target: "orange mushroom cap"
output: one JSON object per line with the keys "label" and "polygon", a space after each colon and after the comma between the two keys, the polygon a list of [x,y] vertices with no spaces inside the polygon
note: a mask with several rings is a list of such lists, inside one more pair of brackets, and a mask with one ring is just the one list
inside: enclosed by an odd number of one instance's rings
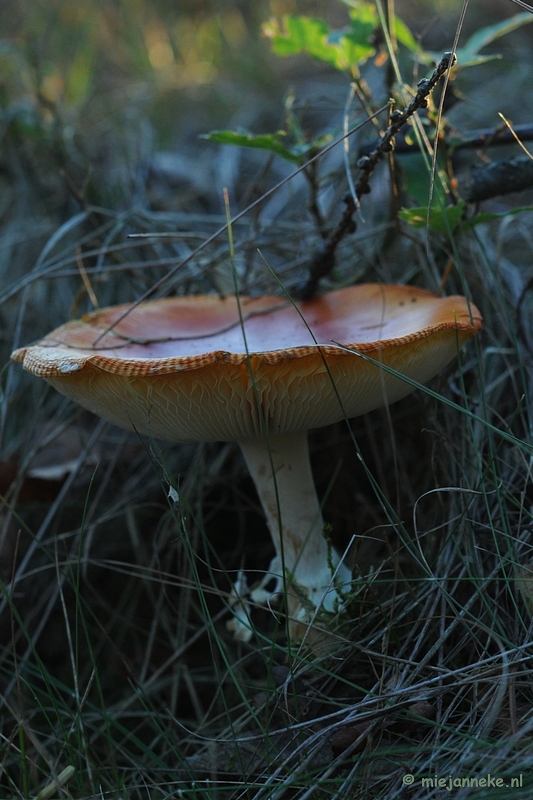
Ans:
{"label": "orange mushroom cap", "polygon": [[453,357],[461,345],[481,328],[481,313],[461,296],[441,298],[420,288],[398,285],[365,284],[333,291],[307,301],[292,302],[280,297],[240,298],[242,325],[237,298],[206,295],[162,299],[133,306],[115,306],[88,314],[81,319],[66,323],[34,345],[17,349],[12,356],[27,370],[43,378],[68,397],[115,424],[176,442],[250,439],[262,435],[262,417],[270,434],[289,433],[321,426],[359,415],[399,399],[412,391],[411,384],[356,355],[363,354],[422,384],[440,371]]}

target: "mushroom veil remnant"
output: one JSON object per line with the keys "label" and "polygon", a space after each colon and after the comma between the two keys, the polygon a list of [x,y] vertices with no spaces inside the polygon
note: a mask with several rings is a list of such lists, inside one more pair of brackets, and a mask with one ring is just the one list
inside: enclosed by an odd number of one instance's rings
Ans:
{"label": "mushroom veil remnant", "polygon": [[[366,284],[333,291],[306,301],[291,302],[281,297],[220,297],[213,295],[178,297],[104,309],[63,325],[36,344],[16,350],[11,357],[82,406],[121,427],[175,442],[238,441],[256,486],[276,550],[269,573],[250,596],[259,603],[287,588],[289,613],[297,624],[310,618],[315,607],[335,611],[352,579],[350,570],[326,540],[320,506],[312,478],[306,431],[359,415],[401,399],[414,389],[402,376],[426,383],[455,357],[460,347],[481,328],[481,315],[464,297],[440,297],[419,288],[399,285]],[[234,630],[247,639],[249,626],[238,619]],[[265,589],[272,576],[276,586],[271,593]],[[381,369],[377,361],[398,373]]]}

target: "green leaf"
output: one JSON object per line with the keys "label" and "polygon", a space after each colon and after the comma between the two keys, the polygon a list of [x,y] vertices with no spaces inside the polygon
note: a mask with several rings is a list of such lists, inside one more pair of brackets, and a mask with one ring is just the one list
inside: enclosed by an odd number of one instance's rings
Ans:
{"label": "green leaf", "polygon": [[427,207],[430,200],[431,191],[431,204],[438,209],[446,205],[449,201],[449,180],[442,162],[441,154],[438,150],[437,157],[437,171],[432,182],[431,173],[431,166],[427,156],[424,152],[413,152],[399,155],[395,157],[401,168],[401,180],[404,191],[413,203],[420,207]]}
{"label": "green leaf", "polygon": [[496,220],[503,219],[508,216],[513,216],[522,212],[533,211],[533,206],[521,206],[501,213],[491,212],[483,212],[470,219],[460,221],[466,205],[464,200],[455,205],[450,205],[445,208],[431,208],[428,221],[427,207],[420,207],[400,210],[399,214],[400,218],[412,227],[419,229],[425,228],[429,221],[429,228],[440,233],[446,233],[460,224],[460,232],[465,232],[480,224]]}
{"label": "green leaf", "polygon": [[503,58],[500,53],[481,55],[483,54],[474,55],[467,57],[463,51],[457,53],[457,65],[460,67],[467,67],[476,66],[496,60]]}
{"label": "green leaf", "polygon": [[480,50],[497,39],[518,28],[533,21],[533,14],[527,12],[523,12],[489,26],[478,29],[457,52],[458,58],[460,52],[463,58],[468,58],[479,54]]}
{"label": "green leaf", "polygon": [[335,44],[336,56],[333,66],[342,71],[346,71],[360,66],[369,58],[375,54],[375,48],[367,42],[361,42],[356,34],[349,33],[341,35]]}
{"label": "green leaf", "polygon": [[287,137],[285,132],[281,131],[271,134],[256,134],[246,131],[226,131],[213,131],[200,137],[206,140],[222,144],[267,150],[293,163],[300,164],[313,153],[317,152],[333,138],[331,134],[321,136],[309,142],[293,144],[284,142]]}
{"label": "green leaf", "polygon": [[397,40],[405,47],[413,53],[422,53],[423,49],[420,44],[415,38],[403,20],[398,17],[394,17],[394,28]]}
{"label": "green leaf", "polygon": [[349,13],[350,19],[350,29],[351,35],[358,43],[368,45],[370,38],[379,24],[379,17],[375,5],[367,3],[357,3]]}
{"label": "green leaf", "polygon": [[299,54],[303,52],[341,71],[348,71],[356,68],[375,53],[375,49],[369,42],[369,38],[375,27],[375,19],[370,19],[366,4],[363,13],[356,17],[352,17],[350,26],[332,32],[323,20],[300,16],[284,15],[280,21],[274,19],[264,24],[262,29],[265,36],[271,39],[273,52],[282,57]]}
{"label": "green leaf", "polygon": [[[323,20],[303,16],[285,15],[280,20],[274,19],[263,25],[263,34],[271,39],[273,52],[282,57],[299,54],[303,52],[341,71],[356,71],[366,60],[374,55],[377,49],[371,44],[371,38],[379,23],[379,17],[374,4],[355,0],[342,0],[349,8],[350,25],[332,31]],[[396,36],[399,41],[414,52],[420,53],[421,49],[406,25],[399,19],[395,17]]]}
{"label": "green leaf", "polygon": [[[533,21],[533,13],[523,12],[492,25],[478,29],[467,41],[463,46],[457,49],[457,67],[462,68],[477,65],[500,58],[501,54],[481,54],[480,50],[497,39],[514,30]],[[442,57],[442,53],[427,51],[421,58],[428,57],[438,63]]]}
{"label": "green leaf", "polygon": [[479,224],[482,224],[493,220],[502,219],[508,216],[513,216],[523,212],[533,211],[533,206],[529,205],[530,206],[523,206],[508,210],[504,212],[496,213],[498,212],[483,212],[470,219],[465,221],[462,226],[462,230],[468,230]]}
{"label": "green leaf", "polygon": [[450,230],[454,229],[460,221],[464,206],[464,200],[456,205],[451,205],[444,208],[438,208],[432,207],[429,211],[429,218],[427,207],[420,207],[408,209],[401,209],[399,213],[400,218],[412,227],[420,229],[425,228],[428,224],[430,229],[440,233],[446,233]]}
{"label": "green leaf", "polygon": [[239,146],[260,149],[264,149],[279,155],[287,160],[294,162],[298,162],[298,157],[292,154],[283,144],[284,132],[282,131],[272,134],[262,134],[256,135],[249,132],[238,132],[226,130],[216,130],[209,133],[201,135],[201,138],[221,144]]}
{"label": "green leaf", "polygon": [[336,59],[335,48],[328,45],[327,40],[330,33],[330,29],[323,20],[300,16],[284,15],[280,21],[274,19],[262,26],[263,34],[271,39],[273,52],[277,55],[284,57],[305,52],[321,60],[330,63]]}

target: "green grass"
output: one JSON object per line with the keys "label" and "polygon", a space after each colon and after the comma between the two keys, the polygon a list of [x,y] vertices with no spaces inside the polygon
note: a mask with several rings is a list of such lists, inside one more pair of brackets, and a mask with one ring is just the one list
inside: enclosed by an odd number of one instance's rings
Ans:
{"label": "green grass", "polygon": [[[247,7],[205,4],[180,17],[173,5],[140,3],[135,16],[119,3],[115,20],[105,3],[83,10],[75,3],[33,7],[0,55],[3,65],[0,284],[2,379],[0,494],[0,798],[248,800],[433,797],[440,790],[422,787],[422,778],[524,778],[512,796],[527,797],[533,776],[531,693],[533,592],[531,438],[530,212],[497,217],[532,202],[527,196],[496,197],[480,208],[494,217],[458,231],[395,224],[386,167],[372,176],[373,193],[364,198],[356,234],[341,242],[335,271],[322,282],[324,288],[360,281],[409,282],[450,293],[467,291],[484,315],[484,330],[436,381],[386,410],[310,434],[314,478],[336,541],[342,545],[356,535],[354,594],[334,625],[343,645],[336,652],[317,654],[287,643],[282,608],[254,610],[255,637],[248,644],[234,642],[227,630],[231,584],[242,567],[252,583],[270,563],[271,546],[255,492],[234,444],[171,447],[123,433],[81,411],[8,361],[10,350],[91,309],[90,287],[100,305],[132,301],[161,281],[159,293],[232,291],[233,266],[242,292],[294,293],[320,240],[316,215],[306,207],[314,192],[326,225],[333,227],[343,209],[340,199],[348,187],[341,154],[331,151],[310,180],[296,177],[198,251],[226,221],[219,177],[229,186],[231,207],[236,214],[295,169],[259,151],[222,150],[195,139],[197,133],[231,126],[245,90],[248,126],[258,133],[279,128],[287,73],[298,85],[290,113],[317,138],[363,118],[359,108],[342,118],[349,83],[314,63],[281,61],[278,74],[258,27],[273,11],[327,16],[323,7]],[[523,99],[513,96],[508,57],[456,78],[469,97],[450,116],[461,130],[498,125],[499,96],[486,103],[485,84],[509,86],[500,107],[515,103],[518,123]],[[172,161],[171,173],[146,167],[177,140],[196,170]],[[181,30],[198,31],[188,48],[190,73],[179,78]],[[509,797],[511,789],[480,786],[475,797]],[[531,52],[527,30],[515,33],[515,53]],[[403,54],[399,64],[407,84],[414,85],[413,63]],[[40,53],[35,51],[35,32],[49,22]],[[455,786],[453,798],[474,797],[472,788]],[[172,237],[127,238],[159,231]],[[188,119],[174,120],[174,100]]]}

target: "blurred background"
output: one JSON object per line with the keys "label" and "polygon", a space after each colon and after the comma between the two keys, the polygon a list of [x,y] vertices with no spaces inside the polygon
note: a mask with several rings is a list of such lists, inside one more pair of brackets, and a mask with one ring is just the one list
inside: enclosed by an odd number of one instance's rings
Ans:
{"label": "blurred background", "polygon": [[[236,646],[224,629],[230,583],[243,564],[252,576],[269,564],[270,541],[254,491],[235,446],[226,443],[176,448],[148,443],[95,420],[8,361],[11,349],[37,339],[68,319],[100,306],[135,300],[172,271],[160,294],[223,291],[231,287],[231,253],[225,234],[196,254],[196,248],[225,223],[224,187],[236,214],[293,171],[295,166],[264,152],[220,145],[200,137],[212,130],[278,131],[293,110],[306,137],[342,133],[350,78],[304,55],[283,59],[274,55],[261,25],[288,12],[318,17],[334,28],[347,24],[347,7],[332,0],[92,0],[3,0],[0,9],[0,494],[6,499],[0,517],[0,575],[5,589],[0,610],[2,720],[6,757],[0,764],[0,796],[32,797],[68,763],[77,766],[77,796],[130,797],[143,797],[143,781],[170,798],[173,780],[214,774],[236,757],[232,749],[202,762],[201,744],[223,731],[227,740],[238,715],[253,717],[273,671],[286,657],[260,637],[257,648]],[[472,468],[477,447],[463,458],[456,449],[467,428],[419,393],[392,408],[392,418],[380,411],[351,423],[364,460],[401,520],[411,519],[414,502],[436,485],[480,486]],[[485,316],[490,365],[502,427],[520,426],[522,388],[515,368],[493,360],[496,350],[504,361],[519,338],[507,329],[531,274],[531,215],[506,221],[461,245],[462,269]],[[360,535],[358,562],[362,575],[382,564],[384,580],[417,573],[411,557],[398,547],[343,425],[310,437],[319,496],[327,496],[324,514],[341,542]],[[291,289],[299,283],[321,235],[309,199],[313,183],[301,175],[235,225],[235,263],[244,292],[280,291],[264,260]],[[341,245],[336,273],[323,286],[366,280],[417,282],[437,291],[446,273],[446,292],[463,291],[462,277],[446,269],[451,253],[436,237],[429,255],[423,238],[399,237],[391,216],[390,185],[386,169],[377,172],[355,236]],[[501,126],[500,112],[516,126],[533,122],[533,26],[526,25],[484,48],[503,57],[458,73],[447,119],[462,134]],[[462,7],[460,0],[399,1],[394,9],[425,49],[441,53],[452,48]],[[333,666],[318,678],[314,689],[349,705],[374,674],[355,649],[336,685]],[[346,184],[340,147],[320,164],[320,214],[329,225],[339,217]],[[520,12],[509,0],[473,0],[467,7],[459,45],[476,31]],[[430,531],[446,516],[476,516],[472,507],[448,507],[442,496],[418,505],[421,528]],[[378,58],[369,60],[363,73],[377,106],[389,99],[387,72]],[[457,400],[481,383],[469,374],[464,384],[448,374],[436,387]],[[492,200],[484,207],[497,213],[532,202],[531,191]],[[412,86],[431,70],[400,52],[403,81]],[[519,470],[511,453],[505,467],[512,475],[513,514],[528,492],[513,483]],[[183,517],[166,501],[170,481],[179,482]],[[270,636],[278,624],[267,611],[258,613],[258,626]],[[173,238],[129,239],[130,233],[172,232]],[[368,125],[354,140],[353,149],[377,135]],[[512,309],[508,314],[491,306],[499,290]],[[457,167],[466,174],[478,153],[458,158]],[[502,281],[486,277],[488,262],[497,265]],[[437,539],[427,536],[428,553],[437,553]],[[515,145],[498,150],[498,156],[515,155]],[[484,517],[476,531],[493,529]],[[461,639],[452,656],[469,647]],[[352,120],[363,118],[355,103]]]}

